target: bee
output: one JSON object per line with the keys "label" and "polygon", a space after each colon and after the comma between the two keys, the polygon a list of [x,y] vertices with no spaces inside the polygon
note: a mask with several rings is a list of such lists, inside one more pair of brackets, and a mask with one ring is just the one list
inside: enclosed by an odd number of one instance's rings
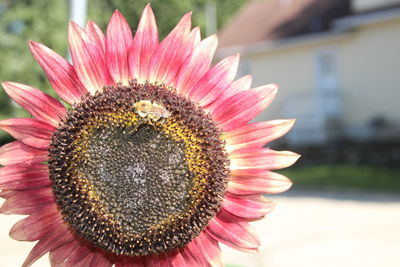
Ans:
{"label": "bee", "polygon": [[133,104],[134,112],[138,114],[141,118],[146,119],[151,123],[156,122],[162,121],[170,117],[172,115],[171,114],[163,105],[158,103],[154,101],[146,100],[143,100],[136,102]]}

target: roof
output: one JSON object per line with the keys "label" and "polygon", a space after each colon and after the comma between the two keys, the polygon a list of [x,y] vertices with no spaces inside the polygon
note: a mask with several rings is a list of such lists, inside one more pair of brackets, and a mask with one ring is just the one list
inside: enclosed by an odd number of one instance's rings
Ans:
{"label": "roof", "polygon": [[350,0],[264,0],[262,1],[252,1],[245,5],[231,21],[219,32],[220,47],[226,47],[238,45],[249,44],[265,41],[275,40],[303,34],[319,32],[329,30],[330,25],[332,20],[345,16],[350,14]]}

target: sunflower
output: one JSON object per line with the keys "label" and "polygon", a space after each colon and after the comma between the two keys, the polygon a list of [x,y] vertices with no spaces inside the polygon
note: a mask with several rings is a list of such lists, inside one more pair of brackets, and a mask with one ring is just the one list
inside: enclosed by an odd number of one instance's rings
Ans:
{"label": "sunflower", "polygon": [[276,94],[277,85],[268,85],[250,89],[251,77],[247,76],[234,80],[239,59],[237,55],[229,57],[210,67],[218,39],[213,35],[201,41],[199,28],[191,29],[191,13],[186,14],[166,38],[159,43],[155,19],[149,4],[144,10],[134,37],[124,17],[117,11],[112,15],[105,36],[97,25],[90,21],[84,29],[71,22],[69,26],[69,44],[73,64],[69,64],[66,60],[42,44],[31,41],[29,45],[34,58],[43,69],[62,102],[30,86],[12,82],[4,82],[2,87],[13,100],[32,114],[33,118],[14,118],[0,121],[0,128],[13,136],[16,140],[0,148],[0,181],[1,197],[6,200],[0,210],[4,214],[20,214],[28,216],[15,224],[10,233],[12,238],[22,241],[38,241],[22,266],[29,266],[48,252],[53,266],[222,266],[219,242],[243,251],[256,251],[260,242],[248,223],[265,216],[275,205],[262,194],[283,192],[292,185],[287,178],[270,171],[292,165],[300,157],[293,152],[271,150],[263,147],[266,143],[283,135],[291,128],[294,120],[281,120],[249,123],[253,118],[268,106]]}

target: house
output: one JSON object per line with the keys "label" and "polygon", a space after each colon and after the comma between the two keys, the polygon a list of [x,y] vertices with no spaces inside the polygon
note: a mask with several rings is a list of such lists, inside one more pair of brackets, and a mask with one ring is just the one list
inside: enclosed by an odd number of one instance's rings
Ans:
{"label": "house", "polygon": [[219,58],[239,52],[241,56],[239,75],[252,74],[254,86],[270,83],[278,83],[280,87],[276,101],[256,119],[297,118],[296,124],[285,140],[292,145],[320,145],[344,138],[362,142],[400,140],[400,0],[264,0],[248,2],[219,33],[220,45],[218,52]]}

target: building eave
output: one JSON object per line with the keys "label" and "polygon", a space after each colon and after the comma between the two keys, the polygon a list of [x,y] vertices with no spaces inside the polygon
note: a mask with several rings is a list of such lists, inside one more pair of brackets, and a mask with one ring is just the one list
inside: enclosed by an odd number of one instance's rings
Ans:
{"label": "building eave", "polygon": [[264,41],[251,44],[238,45],[219,48],[217,51],[217,57],[221,58],[232,54],[239,53],[245,56],[249,56],[257,54],[295,48],[303,46],[316,45],[338,40],[341,40],[350,36],[351,32],[358,28],[376,24],[388,22],[400,19],[400,8],[394,8],[394,9],[378,11],[365,14],[358,14],[338,19],[333,22],[331,31],[303,35],[285,38],[269,41]]}
{"label": "building eave", "polygon": [[351,30],[357,28],[371,25],[376,24],[388,22],[400,19],[400,8],[392,8],[394,9],[383,10],[364,14],[360,14],[342,18],[338,19],[333,22],[333,31],[342,31]]}
{"label": "building eave", "polygon": [[264,41],[251,44],[241,45],[219,48],[217,51],[217,57],[221,58],[232,54],[239,53],[244,56],[249,56],[257,54],[264,53],[281,50],[290,49],[303,46],[314,45],[342,39],[349,37],[349,31],[345,30],[347,31],[324,32],[285,38],[269,41]]}

